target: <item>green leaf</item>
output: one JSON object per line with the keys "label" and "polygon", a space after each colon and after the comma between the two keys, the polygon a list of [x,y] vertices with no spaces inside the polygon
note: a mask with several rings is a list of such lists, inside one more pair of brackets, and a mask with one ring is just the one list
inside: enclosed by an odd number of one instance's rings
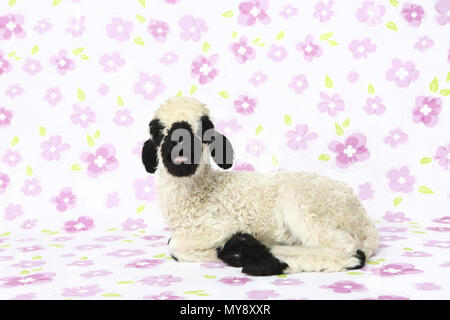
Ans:
{"label": "green leaf", "polygon": [[228,92],[224,91],[221,91],[218,93],[222,98],[227,99],[229,98],[229,96]]}
{"label": "green leaf", "polygon": [[[116,293],[104,293],[106,294],[102,294],[102,296],[107,297],[121,297],[121,295]],[[145,0],[139,0],[139,2],[143,1]]]}
{"label": "green leaf", "polygon": [[117,284],[130,284],[135,282],[133,281],[119,281],[121,282],[117,282]]}
{"label": "green leaf", "polygon": [[80,257],[80,260],[88,260],[88,257],[87,257],[83,256],[85,257]]}
{"label": "green leaf", "polygon": [[228,18],[233,16],[233,11],[227,11],[222,14],[223,17],[227,17]]}
{"label": "green leaf", "polygon": [[39,129],[39,133],[43,138],[46,134],[46,129],[44,127],[40,126]]}
{"label": "green leaf", "polygon": [[328,75],[326,75],[325,80],[325,86],[330,89],[333,87],[333,83],[331,79]]}
{"label": "green leaf", "polygon": [[408,251],[413,251],[413,249],[412,248],[404,247],[403,250]]}
{"label": "green leaf", "polygon": [[52,6],[54,7],[62,2],[62,0],[53,0]]}
{"label": "green leaf", "polygon": [[423,157],[420,161],[421,164],[427,164],[432,162],[432,158],[428,157]]}
{"label": "green leaf", "polygon": [[8,56],[10,58],[12,58],[16,53],[16,51],[13,51],[9,53]]}
{"label": "green leaf", "polygon": [[138,213],[139,213],[143,211],[144,211],[145,207],[145,205],[140,205],[139,207],[138,205],[137,212]]}
{"label": "green leaf", "polygon": [[425,186],[420,186],[418,190],[420,190],[418,191],[424,194],[432,194],[434,193],[429,187]]}
{"label": "green leaf", "polygon": [[74,171],[80,171],[82,168],[80,165],[76,164],[73,165],[69,168]]}
{"label": "green leaf", "polygon": [[94,139],[98,139],[100,136],[100,130],[97,130],[94,134],[94,136],[93,134]]}
{"label": "green leaf", "polygon": [[78,88],[77,93],[77,97],[80,101],[84,101],[85,99],[85,95],[82,89],[80,88]]}
{"label": "green leaf", "polygon": [[430,87],[430,91],[434,93],[437,92],[437,91],[439,87],[438,81],[437,77],[435,77],[430,84],[429,89]]}
{"label": "green leaf", "polygon": [[334,40],[330,40],[328,41],[329,45],[333,46],[337,46],[339,43]]}
{"label": "green leaf", "polygon": [[284,120],[285,124],[289,126],[292,122],[292,120],[291,116],[287,115],[284,115]]}
{"label": "green leaf", "polygon": [[193,85],[191,85],[190,89],[190,93],[191,95],[195,93],[197,91],[197,87],[194,83]]}
{"label": "green leaf", "polygon": [[20,139],[16,136],[12,139],[11,144],[11,146],[14,146],[18,144],[19,140]]}
{"label": "green leaf", "polygon": [[146,6],[146,1],[144,0],[138,0],[138,1],[142,6],[143,7],[145,8]]}
{"label": "green leaf", "polygon": [[450,82],[450,72],[447,73],[446,82]]}
{"label": "green leaf", "polygon": [[202,50],[205,54],[210,48],[210,47],[209,43],[205,41],[203,44],[202,49]]}
{"label": "green leaf", "polygon": [[280,41],[285,37],[285,33],[283,31],[279,31],[279,32],[276,37],[277,42],[278,41]]}
{"label": "green leaf", "polygon": [[163,258],[165,255],[165,253],[162,253],[160,254],[155,255],[152,257],[157,258]]}
{"label": "green leaf", "polygon": [[278,166],[279,164],[279,162],[276,156],[274,154],[272,157],[272,165],[274,166]]}
{"label": "green leaf", "polygon": [[320,37],[320,40],[325,41],[329,39],[333,34],[333,32],[329,32],[329,33],[322,34]]}
{"label": "green leaf", "polygon": [[80,56],[82,60],[89,60],[90,59],[87,55],[83,54],[80,55]]}
{"label": "green leaf", "polygon": [[88,145],[91,147],[95,145],[95,142],[93,138],[88,134],[86,136]]}
{"label": "green leaf", "polygon": [[393,201],[394,206],[398,206],[402,201],[402,197],[396,197]]}
{"label": "green leaf", "polygon": [[391,21],[389,21],[386,23],[386,27],[391,30],[396,31],[398,31],[398,29],[395,23]]}
{"label": "green leaf", "polygon": [[28,176],[32,176],[33,172],[32,168],[29,166],[27,166],[26,173]]}
{"label": "green leaf", "polygon": [[396,0],[390,0],[390,4],[394,7],[397,7],[399,4],[400,3]]}
{"label": "green leaf", "polygon": [[82,53],[85,48],[86,47],[79,47],[81,48],[77,48],[72,51],[72,52],[74,55],[78,55],[78,54]]}
{"label": "green leaf", "polygon": [[32,257],[32,260],[35,260],[42,259],[42,256],[39,255],[37,256]]}
{"label": "green leaf", "polygon": [[369,82],[368,89],[369,94],[374,94],[375,92],[373,85],[370,83]]}
{"label": "green leaf", "polygon": [[28,270],[23,270],[19,273],[22,275],[26,275],[30,273]]}
{"label": "green leaf", "polygon": [[207,279],[211,279],[218,278],[216,276],[212,275],[204,275],[202,276]]}
{"label": "green leaf", "polygon": [[9,6],[12,7],[16,4],[16,0],[10,0],[9,2]]}
{"label": "green leaf", "polygon": [[284,274],[280,274],[276,276],[279,278],[288,278],[288,276]]}
{"label": "green leaf", "polygon": [[319,154],[318,160],[324,161],[328,161],[330,160],[330,156],[326,154],[321,154],[320,156]]}
{"label": "green leaf", "polygon": [[256,135],[260,135],[263,130],[263,128],[260,124],[256,129]]}
{"label": "green leaf", "polygon": [[141,46],[144,46],[145,45],[143,39],[140,37],[135,37],[134,40],[135,43]]}
{"label": "green leaf", "polygon": [[35,272],[43,270],[43,268],[36,268],[38,269],[33,269],[30,271]]}
{"label": "green leaf", "polygon": [[234,31],[232,33],[232,37],[234,40],[237,36],[237,33],[238,32]]}
{"label": "green leaf", "polygon": [[39,49],[40,48],[36,45],[32,48],[31,52],[33,56],[34,55],[38,53]]}
{"label": "green leaf", "polygon": [[7,236],[11,234],[10,232],[7,232],[2,234],[0,236],[1,237]]}
{"label": "green leaf", "polygon": [[439,91],[439,94],[445,96],[449,96],[450,94],[450,89],[443,89]]}
{"label": "green leaf", "polygon": [[115,231],[119,229],[117,228],[111,228],[109,229],[105,230],[107,231]]}
{"label": "green leaf", "polygon": [[117,101],[117,105],[121,107],[124,105],[124,102],[121,96],[118,96]]}
{"label": "green leaf", "polygon": [[259,38],[254,38],[256,39],[252,40],[252,44],[256,44],[262,39],[258,37]]}
{"label": "green leaf", "polygon": [[341,126],[336,122],[335,123],[335,130],[338,136],[340,136],[344,135],[344,132]]}
{"label": "green leaf", "polygon": [[358,272],[349,272],[345,274],[349,275],[364,275],[364,273]]}
{"label": "green leaf", "polygon": [[143,23],[146,21],[145,17],[138,15],[136,15],[138,22]]}
{"label": "green leaf", "polygon": [[368,264],[375,265],[377,265],[379,264],[379,262],[369,260],[365,262]]}
{"label": "green leaf", "polygon": [[181,89],[179,90],[178,91],[176,94],[177,97],[182,97],[182,90]]}
{"label": "green leaf", "polygon": [[204,290],[196,290],[194,291],[190,291],[182,292],[185,294],[196,294],[204,292]]}
{"label": "green leaf", "polygon": [[347,118],[343,123],[343,128],[347,128],[349,126],[350,122],[349,118]]}

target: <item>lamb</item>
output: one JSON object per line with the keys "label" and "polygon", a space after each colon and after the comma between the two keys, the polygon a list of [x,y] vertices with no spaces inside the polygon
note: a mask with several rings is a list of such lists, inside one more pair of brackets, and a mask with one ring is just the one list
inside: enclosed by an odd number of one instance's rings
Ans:
{"label": "lamb", "polygon": [[[348,185],[313,173],[303,172],[289,172],[263,173],[243,171],[222,171],[232,167],[233,149],[228,139],[215,130],[206,105],[193,98],[185,97],[175,97],[167,100],[156,111],[150,123],[150,137],[144,144],[142,151],[142,160],[146,170],[157,175],[156,183],[160,208],[172,232],[168,247],[172,257],[178,261],[216,262],[223,261],[232,266],[242,268],[242,272],[257,276],[304,272],[335,272],[363,268],[366,258],[374,253],[378,245],[378,236],[376,228],[363,207],[359,199]],[[212,169],[210,157],[215,161],[221,170]]]}

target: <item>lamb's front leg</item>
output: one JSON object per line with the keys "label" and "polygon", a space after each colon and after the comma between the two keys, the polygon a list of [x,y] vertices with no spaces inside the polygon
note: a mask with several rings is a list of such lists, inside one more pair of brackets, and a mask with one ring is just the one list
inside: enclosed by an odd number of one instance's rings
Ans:
{"label": "lamb's front leg", "polygon": [[205,232],[193,234],[177,234],[175,231],[168,243],[170,255],[177,261],[206,262],[217,262],[222,261],[217,256],[216,248],[218,247],[221,240],[214,232]]}

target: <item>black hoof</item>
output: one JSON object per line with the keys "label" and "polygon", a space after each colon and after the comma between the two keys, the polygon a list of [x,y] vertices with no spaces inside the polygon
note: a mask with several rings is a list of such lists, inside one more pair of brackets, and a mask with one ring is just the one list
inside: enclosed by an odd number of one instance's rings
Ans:
{"label": "black hoof", "polygon": [[227,241],[223,247],[216,249],[218,257],[227,264],[234,267],[242,267],[243,263],[242,258],[246,251],[248,251],[250,247],[254,246],[260,243],[254,238],[250,234],[236,233]]}
{"label": "black hoof", "polygon": [[351,270],[360,269],[364,267],[366,259],[366,257],[363,251],[357,249],[355,257],[359,259],[359,264],[353,267],[346,268],[348,269],[346,270]]}

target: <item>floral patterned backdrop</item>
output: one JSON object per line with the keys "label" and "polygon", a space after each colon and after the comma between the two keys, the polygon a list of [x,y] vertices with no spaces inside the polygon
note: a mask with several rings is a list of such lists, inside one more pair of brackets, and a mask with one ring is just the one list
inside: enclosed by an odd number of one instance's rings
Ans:
{"label": "floral patterned backdrop", "polygon": [[[204,281],[216,281],[215,285],[244,285],[252,287],[241,298],[306,298],[310,288],[299,295],[297,289],[286,295],[272,285],[299,286],[309,277],[320,298],[329,293],[358,293],[360,298],[413,297],[424,292],[448,298],[450,287],[433,269],[445,271],[450,262],[440,257],[448,253],[450,224],[450,31],[450,0],[298,1],[241,0],[237,1],[163,0],[107,1],[67,0],[0,0],[0,266],[9,277],[0,279],[0,296],[13,297],[12,292],[2,288],[17,288],[15,298],[63,297],[117,297],[126,294],[106,293],[100,284],[84,282],[91,277],[118,277],[124,270],[154,267],[145,279],[118,281],[133,285],[142,284],[153,286],[152,293],[133,297],[161,298],[218,297],[223,291],[189,290],[190,280],[174,274],[180,270],[163,252],[169,233],[158,210],[154,177],[146,173],[140,161],[140,150],[148,135],[148,124],[156,108],[166,99],[175,95],[193,96],[209,105],[217,129],[229,137],[237,153],[233,170],[311,170],[346,182],[354,187],[373,219],[379,223],[383,251],[361,275],[412,274],[431,277],[415,283],[406,281],[409,293],[372,291],[374,283],[342,279],[314,275],[258,280],[243,276],[236,269],[224,268],[228,276],[198,275]],[[153,255],[153,259],[129,261],[114,272],[96,268],[78,275],[70,285],[63,280],[74,277],[49,266],[64,266],[65,271],[94,265],[92,257],[80,256],[78,250],[94,250],[105,266],[132,255]],[[62,292],[29,290],[24,284],[60,285]],[[186,286],[188,291],[157,289],[170,285]],[[64,254],[48,252],[50,259],[45,263],[44,251],[66,249]],[[410,263],[409,256],[424,262],[422,269]],[[201,268],[220,268],[224,266],[204,264]],[[170,270],[174,273],[158,275],[158,270]],[[170,268],[157,269],[162,262]]]}

